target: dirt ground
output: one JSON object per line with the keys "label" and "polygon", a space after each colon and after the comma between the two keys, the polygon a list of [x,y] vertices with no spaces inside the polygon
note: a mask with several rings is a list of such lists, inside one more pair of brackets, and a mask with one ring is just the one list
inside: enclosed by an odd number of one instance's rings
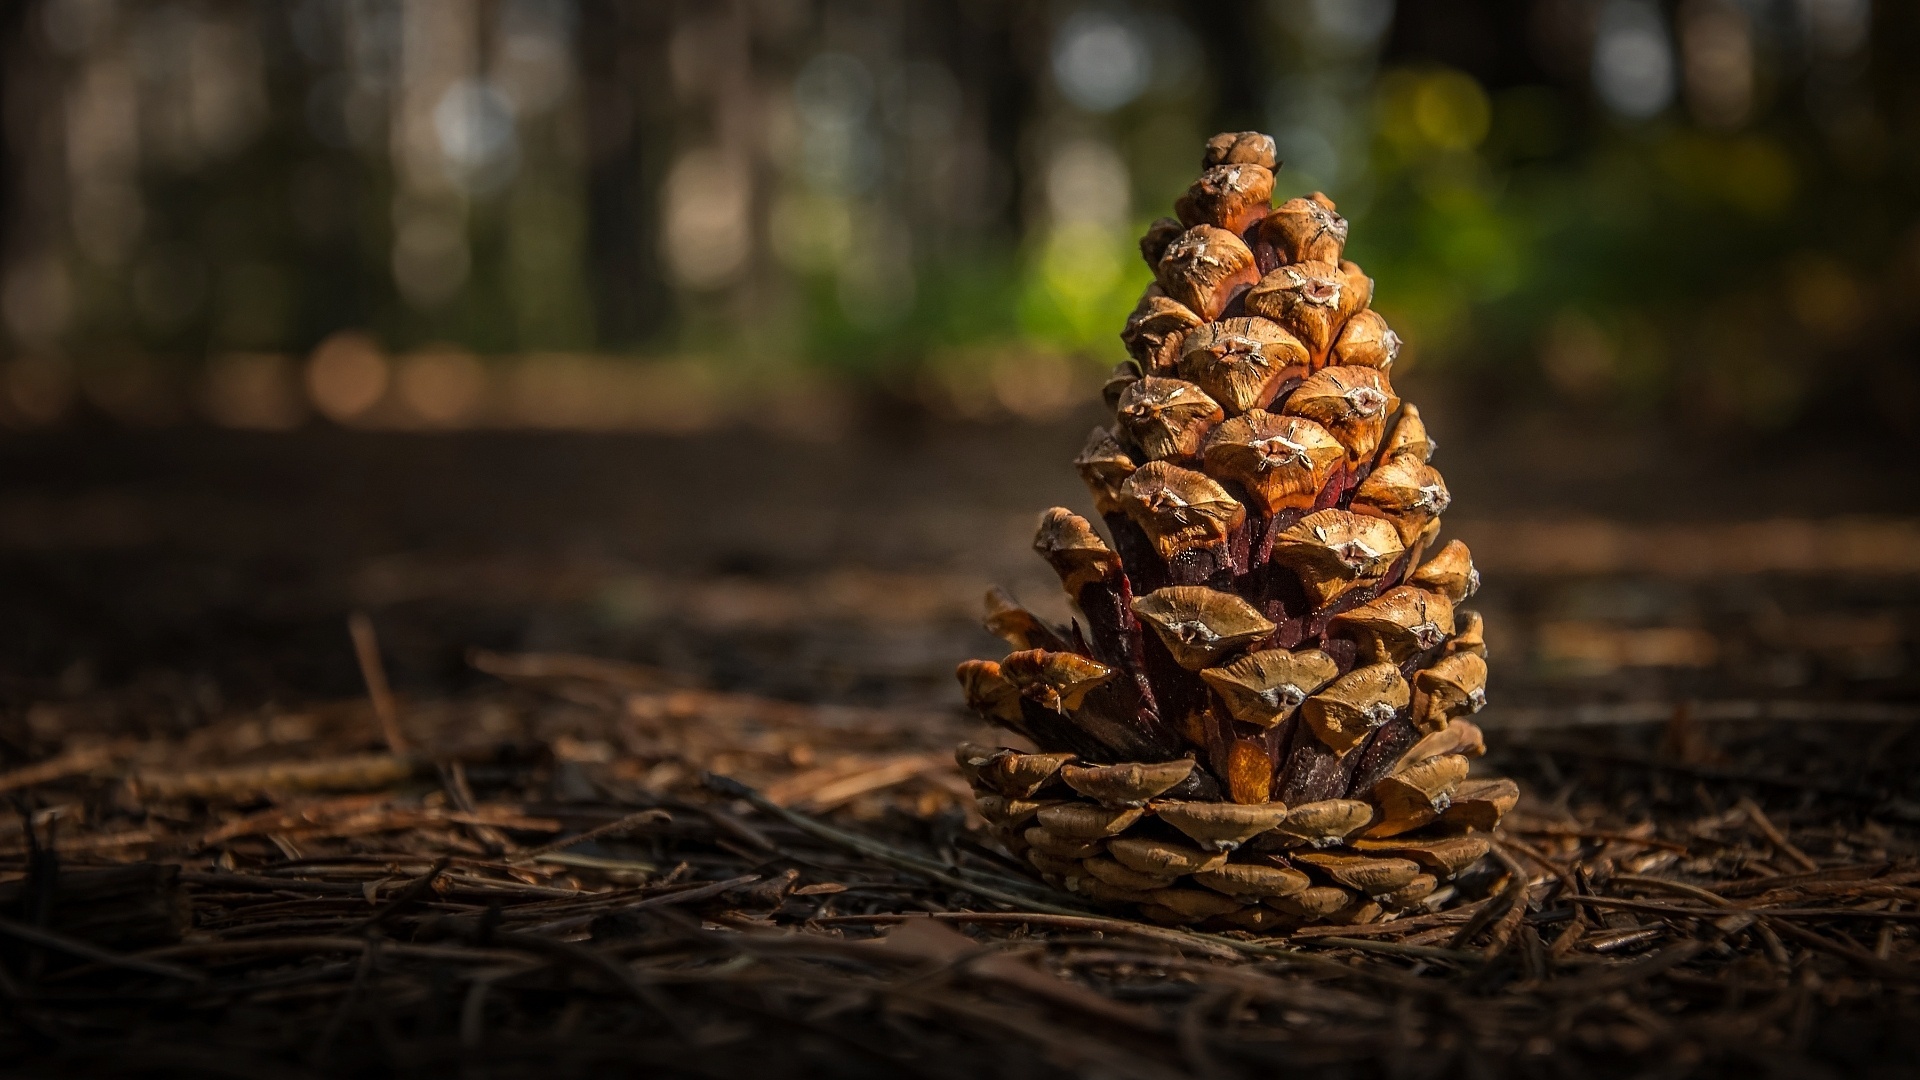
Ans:
{"label": "dirt ground", "polygon": [[[472,684],[468,647],[575,652],[658,664],[714,687],[748,689],[803,701],[953,703],[952,664],[997,645],[975,623],[981,592],[998,582],[1044,613],[1066,617],[1055,583],[1027,546],[1038,511],[1061,503],[1086,513],[1087,497],[1068,465],[1092,416],[1046,425],[947,425],[874,408],[853,412],[842,436],[829,439],[747,428],[680,437],[530,433],[403,434],[316,429],[284,436],[201,429],[83,429],[0,438],[0,669],[16,688],[67,694],[140,685],[188,714],[357,692],[343,620],[354,609],[373,615],[400,688],[433,694]],[[1447,534],[1468,539],[1488,585],[1478,600],[1497,659],[1494,708],[1698,698],[1912,699],[1919,572],[1920,470],[1869,432],[1786,451],[1782,436],[1697,437],[1562,419],[1447,424],[1445,408],[1430,408],[1454,502]]]}
{"label": "dirt ground", "polygon": [[[36,1075],[815,1075],[1254,1076],[1287,1066],[1330,1075],[1899,1075],[1912,1061],[1920,776],[1920,485],[1915,464],[1867,431],[1783,451],[1783,436],[1712,437],[1565,419],[1435,423],[1455,504],[1447,523],[1477,554],[1493,669],[1486,766],[1520,780],[1525,796],[1491,862],[1447,911],[1272,944],[1078,915],[977,840],[948,748],[975,729],[959,708],[953,664],[1005,650],[976,624],[982,592],[997,582],[1055,618],[1067,610],[1028,542],[1040,509],[1087,502],[1068,464],[1092,416],[1046,425],[958,425],[856,408],[838,438],[751,427],[679,436],[81,428],[0,438],[0,783],[26,816],[0,833],[0,995],[14,1012],[0,1039]],[[371,618],[415,757],[385,756],[346,625],[354,611]],[[374,772],[333,796],[226,786],[220,770],[305,762]],[[703,782],[707,770],[735,776],[765,797]]]}

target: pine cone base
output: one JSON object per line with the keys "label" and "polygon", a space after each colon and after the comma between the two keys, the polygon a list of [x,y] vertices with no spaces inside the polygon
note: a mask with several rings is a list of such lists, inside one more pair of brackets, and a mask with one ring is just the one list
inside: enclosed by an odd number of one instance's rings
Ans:
{"label": "pine cone base", "polygon": [[[1356,925],[1446,901],[1450,882],[1489,854],[1484,831],[1518,799],[1511,780],[1462,781],[1420,800],[1425,811],[1400,820],[1420,824],[1395,835],[1368,835],[1370,831],[1394,832],[1376,804],[1339,798],[1297,806],[1128,797],[1161,783],[1181,768],[1153,762],[1087,767],[1062,754],[1028,754],[1005,748],[965,744],[955,754],[993,836],[1048,883],[1093,904],[1168,924],[1275,932],[1313,923]],[[1464,772],[1464,759],[1449,763],[1437,754],[1431,772]]]}
{"label": "pine cone base", "polygon": [[1343,256],[1348,224],[1321,193],[1269,206],[1277,162],[1270,137],[1232,132],[1208,141],[1201,178],[1140,244],[1156,276],[1120,335],[1132,358],[1115,370],[1105,389],[1115,422],[1095,429],[1076,463],[1108,533],[1063,507],[1043,514],[1034,547],[1053,566],[1084,624],[1049,626],[999,590],[989,593],[986,626],[1017,650],[1000,661],[966,661],[956,672],[976,713],[1027,740],[1038,752],[964,745],[957,756],[997,837],[1057,888],[1160,921],[1266,930],[1317,922],[1360,923],[1446,899],[1450,880],[1488,853],[1487,833],[1518,800],[1510,780],[1469,779],[1468,759],[1483,752],[1482,732],[1467,719],[1485,703],[1486,653],[1479,615],[1458,607],[1479,585],[1465,544],[1436,545],[1449,496],[1418,408],[1400,401],[1389,378],[1401,341],[1371,305],[1375,283]]}

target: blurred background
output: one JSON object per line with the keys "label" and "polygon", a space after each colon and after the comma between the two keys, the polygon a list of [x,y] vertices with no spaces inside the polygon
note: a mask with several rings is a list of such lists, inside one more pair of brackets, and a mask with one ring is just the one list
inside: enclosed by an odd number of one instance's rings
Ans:
{"label": "blurred background", "polygon": [[971,623],[988,580],[1053,592],[1024,549],[1035,511],[1087,501],[1068,467],[1147,271],[1133,240],[1191,181],[1208,134],[1251,127],[1273,133],[1284,157],[1276,198],[1324,189],[1354,224],[1349,252],[1379,281],[1376,304],[1408,342],[1394,377],[1440,433],[1459,524],[1493,582],[1484,601],[1511,701],[1612,703],[1658,711],[1681,699],[1911,698],[1920,589],[1920,489],[1911,451],[1920,401],[1920,7],[1883,0],[1056,0],[661,0],[23,0],[0,7],[0,549],[9,619],[0,640],[17,696],[141,684],[181,716],[293,692],[352,692],[343,613],[371,609],[414,686],[457,682],[466,645],[596,650],[797,696],[950,698],[952,661],[994,647]]}
{"label": "blurred background", "polygon": [[[1149,277],[1132,240],[1192,180],[1201,140],[1218,129],[1271,131],[1285,156],[1277,198],[1325,189],[1355,224],[1351,251],[1381,282],[1379,305],[1410,343],[1404,367],[1471,381],[1477,393],[1640,411],[1678,407],[1698,422],[1778,429],[1820,409],[1872,407],[1876,422],[1909,424],[1920,389],[1908,360],[1920,311],[1920,72],[1899,59],[1920,44],[1920,11],[1870,0],[1267,0],[1186,3],[491,0],[449,4],[414,0],[40,0],[6,5],[0,284],[7,424],[29,427],[95,409],[123,422],[290,428],[313,418],[390,426],[693,427],[741,396],[822,385],[877,387],[964,416],[1057,414],[1121,354],[1114,332]],[[1817,377],[1833,359],[1853,369],[1847,383]]]}

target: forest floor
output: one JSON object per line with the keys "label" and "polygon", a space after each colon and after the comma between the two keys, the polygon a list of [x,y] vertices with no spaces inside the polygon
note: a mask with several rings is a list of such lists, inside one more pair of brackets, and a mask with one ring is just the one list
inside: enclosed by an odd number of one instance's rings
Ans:
{"label": "forest floor", "polygon": [[19,808],[0,828],[0,1052],[24,1075],[123,1075],[1252,1076],[1282,1065],[1335,1075],[1904,1074],[1914,1057],[1920,992],[1920,475],[1889,448],[1832,439],[1798,452],[1548,420],[1438,430],[1454,505],[1447,528],[1476,552],[1493,669],[1486,769],[1520,779],[1525,795],[1491,859],[1444,912],[1273,938],[1192,933],[1078,911],[981,842],[950,748],[981,731],[958,707],[953,664],[1004,650],[977,625],[981,593],[996,582],[1056,618],[1067,610],[1028,542],[1040,509],[1087,502],[1067,463],[1092,422],[993,427],[904,421],[875,410],[832,439],[750,427],[684,436],[73,429],[0,439],[0,791]]}

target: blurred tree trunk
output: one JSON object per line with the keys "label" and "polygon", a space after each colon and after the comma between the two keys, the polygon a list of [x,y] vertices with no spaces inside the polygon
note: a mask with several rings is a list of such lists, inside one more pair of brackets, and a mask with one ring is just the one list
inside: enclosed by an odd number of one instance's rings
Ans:
{"label": "blurred tree trunk", "polygon": [[39,3],[0,3],[0,356],[10,352],[52,355],[66,330],[71,302],[61,261],[69,220],[65,151],[65,83],[61,61],[45,47],[37,23],[44,10]]}
{"label": "blurred tree trunk", "polygon": [[667,54],[673,28],[670,5],[621,3],[617,0],[581,0],[580,57],[589,131],[588,248],[596,291],[597,337],[602,348],[626,348],[657,343],[672,330],[675,301],[660,263],[659,191],[671,162],[673,139],[672,95]]}
{"label": "blurred tree trunk", "polygon": [[25,63],[23,35],[28,5],[21,3],[0,5],[0,275],[4,274],[5,256],[12,251],[18,238],[16,219],[20,182],[17,172],[22,167],[21,154],[15,144],[19,137],[17,126],[24,117],[16,115],[28,105],[22,98],[29,89],[29,84],[17,74]]}

